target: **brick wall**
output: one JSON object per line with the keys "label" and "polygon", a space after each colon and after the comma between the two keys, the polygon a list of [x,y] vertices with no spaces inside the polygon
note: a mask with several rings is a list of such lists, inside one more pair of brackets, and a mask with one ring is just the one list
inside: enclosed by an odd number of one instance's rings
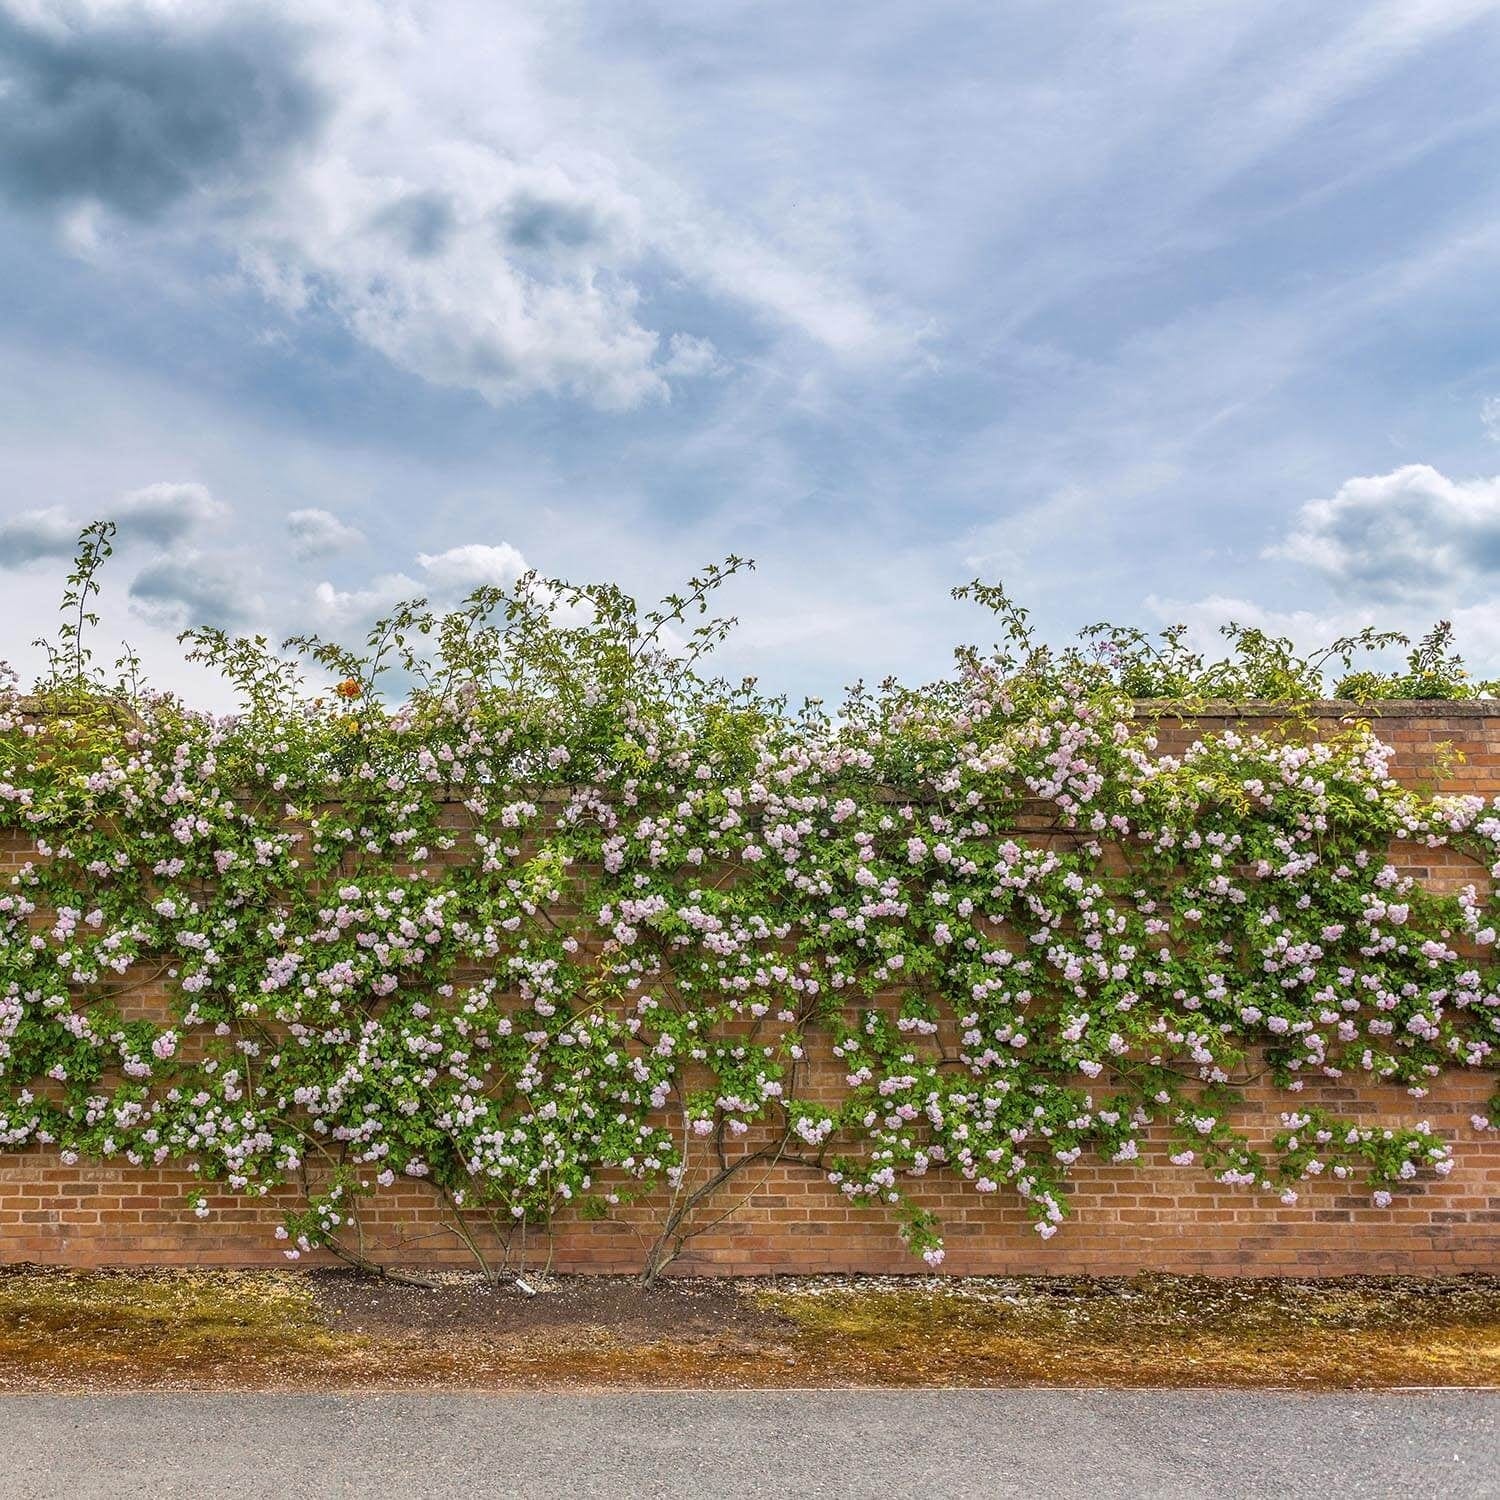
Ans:
{"label": "brick wall", "polygon": [[[1297,1205],[1217,1184],[1196,1167],[1174,1168],[1159,1143],[1128,1167],[1082,1160],[1074,1171],[1070,1218],[1051,1242],[1041,1243],[1013,1195],[981,1196],[949,1173],[917,1186],[912,1198],[942,1215],[950,1272],[1127,1274],[1141,1270],[1243,1274],[1443,1273],[1500,1268],[1500,1138],[1475,1133],[1469,1123],[1494,1087],[1489,1074],[1452,1071],[1420,1102],[1399,1090],[1315,1079],[1297,1096],[1261,1083],[1248,1088],[1237,1124],[1267,1140],[1285,1109],[1318,1104],[1367,1121],[1426,1119],[1458,1148],[1454,1172],[1400,1187],[1389,1210],[1371,1208],[1368,1194],[1325,1181],[1302,1184]],[[189,1171],[61,1164],[54,1152],[0,1154],[0,1260],[74,1265],[283,1265],[272,1231],[281,1214],[278,1200],[210,1194],[210,1219],[196,1220],[184,1201],[196,1182]],[[711,1201],[676,1271],[727,1274],[835,1271],[920,1272],[881,1211],[849,1205],[819,1174],[780,1165],[768,1172],[750,1169]],[[1394,773],[1411,785],[1481,793],[1500,794],[1500,704],[1387,704],[1377,730],[1398,750]],[[647,1198],[606,1221],[564,1222],[550,1246],[533,1234],[524,1258],[575,1271],[628,1272],[639,1269],[662,1205]],[[412,1183],[378,1195],[367,1215],[368,1245],[390,1259],[410,1264],[471,1264],[468,1253],[441,1221],[428,1188]],[[1275,713],[1253,706],[1205,709],[1188,725],[1168,714],[1160,720],[1161,751],[1174,754],[1203,733],[1266,727]],[[1478,866],[1451,851],[1400,850],[1402,865],[1439,889],[1483,878]],[[828,1054],[812,1053],[812,1077],[833,1080],[843,1071]],[[1327,703],[1316,708],[1320,723],[1333,725],[1349,708]],[[737,1212],[714,1224],[732,1203]]]}

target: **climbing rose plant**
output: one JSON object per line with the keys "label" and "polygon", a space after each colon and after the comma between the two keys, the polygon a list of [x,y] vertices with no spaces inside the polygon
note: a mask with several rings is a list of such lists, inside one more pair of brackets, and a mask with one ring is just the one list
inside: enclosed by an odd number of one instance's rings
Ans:
{"label": "climbing rose plant", "polygon": [[[1451,1170],[1451,1147],[1422,1121],[1387,1129],[1296,1104],[1306,1078],[1384,1079],[1419,1101],[1445,1068],[1492,1068],[1500,1017],[1494,905],[1487,889],[1431,894],[1390,862],[1392,842],[1463,849],[1500,874],[1500,813],[1476,796],[1417,795],[1389,779],[1390,751],[1364,721],[1312,743],[1292,703],[1277,735],[1212,734],[1168,757],[1133,694],[1162,675],[1163,649],[1114,631],[1058,654],[1035,645],[1021,612],[994,588],[960,590],[997,610],[1005,640],[990,653],[960,650],[952,677],[924,688],[853,689],[836,716],[702,676],[701,663],[732,623],[706,616],[711,594],[744,564],[733,558],[647,614],[615,588],[525,578],[510,595],[487,589],[447,616],[405,605],[354,651],[310,637],[290,642],[331,686],[306,688],[294,663],[260,641],[189,631],[189,656],[226,674],[244,706],[220,718],[142,688],[132,658],[108,681],[85,645],[110,527],[88,530],[43,682],[0,699],[0,810],[27,857],[0,897],[0,1141],[82,1160],[188,1164],[202,1179],[251,1198],[290,1186],[296,1205],[278,1230],[292,1258],[318,1247],[371,1267],[362,1222],[372,1199],[401,1182],[427,1184],[449,1227],[485,1265],[567,1212],[600,1215],[648,1192],[659,1219],[644,1274],[657,1275],[703,1221],[777,1165],[821,1174],[850,1200],[889,1213],[915,1253],[940,1263],[943,1227],[907,1197],[911,1181],[941,1171],[1022,1200],[1044,1239],[1066,1221],[1070,1170],[1085,1155],[1132,1162],[1150,1125],[1171,1134],[1172,1162],[1292,1203],[1304,1179],[1363,1180],[1379,1206],[1418,1174]],[[1253,639],[1236,660],[1187,674],[1168,634],[1179,698],[1201,685],[1309,687],[1309,670]],[[1290,1093],[1272,1149],[1256,1149],[1232,1121],[1236,1084],[1265,1069]],[[840,1095],[808,1091],[810,1047],[839,1058]]]}

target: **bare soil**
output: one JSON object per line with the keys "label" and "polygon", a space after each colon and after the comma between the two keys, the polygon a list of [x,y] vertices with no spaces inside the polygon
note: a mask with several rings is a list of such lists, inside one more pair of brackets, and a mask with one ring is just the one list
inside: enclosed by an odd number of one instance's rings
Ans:
{"label": "bare soil", "polygon": [[697,1339],[731,1335],[760,1338],[780,1319],[757,1306],[742,1290],[749,1283],[697,1278],[668,1281],[647,1289],[632,1277],[553,1277],[535,1283],[537,1294],[528,1296],[508,1282],[492,1289],[476,1277],[460,1274],[443,1277],[435,1290],[413,1288],[341,1270],[308,1274],[307,1279],[317,1305],[332,1329],[399,1338],[414,1335],[504,1339],[563,1329],[597,1328],[644,1342],[665,1337]]}

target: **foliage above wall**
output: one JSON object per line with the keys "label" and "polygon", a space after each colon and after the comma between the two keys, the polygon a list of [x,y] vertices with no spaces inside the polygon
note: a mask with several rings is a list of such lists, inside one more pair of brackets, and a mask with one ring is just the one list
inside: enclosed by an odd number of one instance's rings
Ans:
{"label": "foliage above wall", "polygon": [[[0,899],[0,1141],[92,1159],[191,1163],[204,1179],[253,1196],[290,1183],[302,1196],[283,1228],[291,1256],[319,1245],[362,1265],[361,1208],[399,1180],[430,1184],[456,1233],[488,1264],[496,1239],[542,1232],[560,1211],[607,1215],[621,1199],[654,1189],[660,1228],[644,1269],[656,1275],[704,1219],[774,1163],[801,1165],[892,1216],[916,1253],[942,1260],[942,1226],[907,1199],[913,1177],[954,1172],[980,1192],[1019,1193],[1044,1238],[1066,1219],[1070,1168],[1087,1152],[1128,1163],[1153,1123],[1173,1135],[1173,1161],[1290,1202],[1308,1177],[1367,1180],[1377,1206],[1417,1173],[1450,1170],[1452,1148],[1419,1120],[1388,1130],[1297,1106],[1306,1077],[1373,1076],[1421,1096],[1444,1068],[1492,1068],[1500,1015],[1491,896],[1425,892],[1388,862],[1392,840],[1461,847],[1500,871],[1500,814],[1476,797],[1413,794],[1387,779],[1388,751],[1359,719],[1311,744],[1294,705],[1381,636],[1341,643],[1319,659],[1243,630],[1227,663],[1203,663],[1182,642],[1099,628],[1070,651],[1044,650],[1000,590],[960,590],[995,611],[1005,638],[994,651],[960,650],[952,677],[922,688],[853,689],[835,717],[704,676],[701,665],[730,624],[707,613],[715,589],[748,564],[732,558],[645,614],[618,589],[525,578],[510,595],[486,589],[445,617],[403,606],[354,651],[309,637],[288,642],[335,685],[314,689],[266,642],[189,631],[189,654],[229,677],[244,711],[219,719],[144,689],[128,654],[115,681],[95,671],[87,641],[109,527],[87,531],[45,681],[0,703],[0,809],[36,851]],[[1160,755],[1137,696],[1286,699],[1282,733],[1208,735],[1177,759]],[[1256,1151],[1230,1120],[1235,1084],[1263,1067],[1291,1092],[1274,1150]],[[1416,649],[1400,690],[1470,695],[1442,628]],[[809,1088],[808,1049],[831,1044],[845,1071],[838,1098]],[[133,994],[165,982],[175,1014],[141,1020]],[[1378,697],[1394,679],[1355,683]]]}

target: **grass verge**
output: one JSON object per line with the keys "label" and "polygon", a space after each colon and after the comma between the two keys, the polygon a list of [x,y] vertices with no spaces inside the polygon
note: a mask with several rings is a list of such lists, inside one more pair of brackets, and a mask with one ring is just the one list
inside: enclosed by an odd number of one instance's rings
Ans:
{"label": "grass verge", "polygon": [[620,1388],[887,1385],[1040,1385],[1363,1388],[1403,1385],[1500,1385],[1500,1278],[1227,1281],[1177,1277],[973,1279],[818,1278],[733,1282],[674,1282],[652,1291],[605,1278],[556,1278],[534,1299],[454,1274],[433,1291],[400,1288],[334,1272],[69,1272],[19,1268],[0,1274],[0,1389]]}

